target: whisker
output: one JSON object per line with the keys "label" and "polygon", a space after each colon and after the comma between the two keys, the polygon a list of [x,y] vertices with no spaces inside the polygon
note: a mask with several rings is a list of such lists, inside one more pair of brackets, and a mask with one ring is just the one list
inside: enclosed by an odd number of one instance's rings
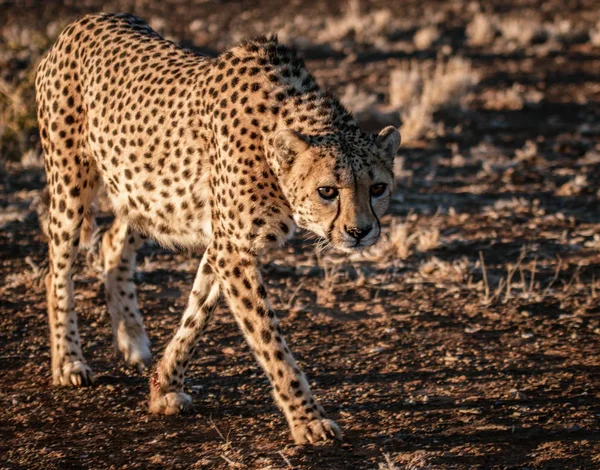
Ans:
{"label": "whisker", "polygon": [[331,246],[331,244],[329,240],[325,238],[321,237],[320,237],[318,243],[317,241],[316,250],[319,254],[321,253]]}

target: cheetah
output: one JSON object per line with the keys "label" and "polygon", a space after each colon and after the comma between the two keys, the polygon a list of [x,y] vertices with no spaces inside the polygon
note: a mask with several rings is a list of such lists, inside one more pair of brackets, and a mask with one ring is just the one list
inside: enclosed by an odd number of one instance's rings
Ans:
{"label": "cheetah", "polygon": [[350,253],[373,245],[380,237],[380,218],[387,208],[393,184],[393,161],[401,140],[397,128],[387,127],[377,135],[364,133],[340,102],[319,87],[295,51],[280,44],[274,36],[244,42],[215,57],[205,57],[164,39],[139,18],[128,14],[91,14],[69,25],[40,64],[36,78],[36,93],[48,191],[49,273],[46,280],[53,385],[90,385],[94,377],[82,353],[73,298],[72,269],[77,250],[93,230],[94,204],[100,186],[106,191],[115,219],[102,239],[106,294],[116,348],[129,365],[143,368],[151,362],[149,343],[139,311],[133,279],[137,249],[149,238],[170,249],[204,250],[181,323],[158,364],[150,371],[150,412],[169,415],[186,411],[192,400],[183,390],[185,372],[197,344],[221,297],[226,301],[255,356],[272,383],[275,401],[284,413],[296,444],[341,439],[340,429],[317,402],[286,343],[261,278],[259,259],[266,249],[281,246],[298,227],[311,231],[335,248]]}

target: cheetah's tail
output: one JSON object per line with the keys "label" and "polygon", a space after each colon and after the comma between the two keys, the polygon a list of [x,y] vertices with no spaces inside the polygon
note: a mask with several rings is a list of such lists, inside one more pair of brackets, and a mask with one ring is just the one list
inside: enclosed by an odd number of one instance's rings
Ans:
{"label": "cheetah's tail", "polygon": [[[93,201],[84,215],[80,235],[79,249],[83,249],[90,248],[93,240],[96,229],[96,220],[97,206],[95,201]],[[35,206],[38,217],[38,221],[41,229],[47,240],[50,238],[49,231],[49,218],[50,192],[48,187],[45,187]]]}

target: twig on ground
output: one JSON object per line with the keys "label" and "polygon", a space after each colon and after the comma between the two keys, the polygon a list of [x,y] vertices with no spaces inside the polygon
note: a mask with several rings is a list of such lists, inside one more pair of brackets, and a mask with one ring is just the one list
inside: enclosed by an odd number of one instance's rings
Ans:
{"label": "twig on ground", "polygon": [[279,454],[289,468],[292,469],[294,468],[288,458],[284,455],[282,451],[278,451]]}
{"label": "twig on ground", "polygon": [[562,265],[562,260],[559,255],[558,258],[558,264],[553,278],[549,284],[547,285],[542,294],[543,297],[545,297],[558,278]]}
{"label": "twig on ground", "polygon": [[489,302],[490,296],[489,298],[490,292],[489,285],[487,275],[484,258],[483,255],[482,251],[479,251],[479,255],[481,266],[484,283],[485,291],[485,296],[484,300],[487,304]]}

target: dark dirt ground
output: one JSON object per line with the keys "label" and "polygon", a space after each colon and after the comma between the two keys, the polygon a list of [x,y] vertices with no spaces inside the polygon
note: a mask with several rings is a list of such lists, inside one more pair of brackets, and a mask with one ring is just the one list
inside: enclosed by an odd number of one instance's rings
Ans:
{"label": "dark dirt ground", "polygon": [[[503,53],[465,45],[464,28],[468,20],[468,2],[407,2],[393,11],[415,21],[431,11],[448,11],[441,41],[470,59],[483,76],[466,111],[439,117],[448,131],[443,136],[400,149],[405,167],[385,227],[404,220],[411,231],[439,229],[440,241],[427,249],[413,249],[403,260],[393,255],[357,260],[315,254],[312,244],[301,236],[265,261],[264,275],[288,341],[325,408],[344,430],[344,443],[313,447],[292,445],[284,419],[271,400],[269,386],[225,306],[220,307],[189,370],[186,387],[194,396],[195,412],[181,417],[155,417],[147,411],[148,377],[119,364],[111,344],[110,321],[105,313],[103,283],[82,260],[76,279],[76,299],[84,352],[96,375],[96,386],[80,389],[51,387],[44,290],[38,274],[46,262],[46,247],[30,203],[44,186],[43,171],[6,160],[0,170],[0,210],[22,212],[23,216],[0,225],[0,468],[135,468],[364,469],[510,468],[600,469],[600,311],[597,297],[600,286],[600,48],[577,39],[543,55],[526,49]],[[335,15],[344,10],[344,3],[253,2],[90,2],[0,2],[0,25],[18,24],[43,30],[50,21],[67,21],[89,10],[124,10],[165,19],[165,31],[190,45],[189,31],[185,27],[194,17],[207,18],[216,25],[196,48],[219,51],[228,44],[231,31],[252,36],[258,23],[297,15]],[[151,245],[141,249],[138,280],[140,302],[155,357],[159,356],[177,326],[201,254],[172,253]],[[305,47],[307,62],[322,83],[339,92],[352,81],[385,100],[388,74],[402,58],[435,58],[435,50],[399,54],[356,43],[356,48]],[[533,11],[550,20],[556,13],[585,25],[600,18],[595,2],[561,2],[497,1],[489,6],[496,13],[526,15]],[[513,110],[485,106],[485,95],[515,84],[544,93],[542,101]],[[509,296],[494,293],[510,265],[517,266]],[[536,144],[529,158],[516,158],[528,140]],[[26,66],[17,61],[4,64],[3,76]],[[490,294],[486,300],[480,256],[484,257]],[[482,143],[493,147],[498,154],[477,156]],[[380,9],[384,2],[370,2],[365,8]]]}

